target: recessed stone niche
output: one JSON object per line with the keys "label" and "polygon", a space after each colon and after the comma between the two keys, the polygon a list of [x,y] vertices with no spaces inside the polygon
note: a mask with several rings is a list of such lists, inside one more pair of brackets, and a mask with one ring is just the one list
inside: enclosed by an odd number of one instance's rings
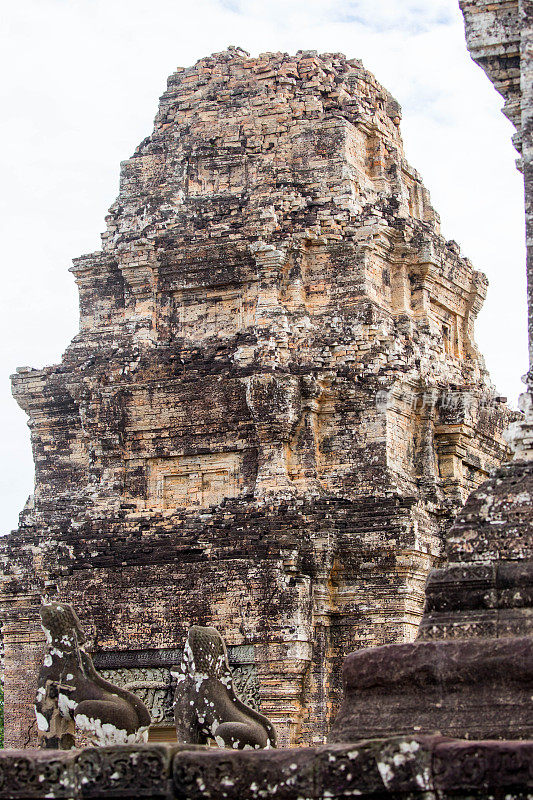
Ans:
{"label": "recessed stone niche", "polygon": [[206,338],[230,336],[253,322],[251,312],[245,302],[242,288],[228,287],[217,287],[206,289],[202,287],[189,289],[174,293],[172,300],[174,324],[171,328],[175,326],[174,335],[188,338],[198,341]]}
{"label": "recessed stone niche", "polygon": [[242,486],[242,454],[235,452],[220,453],[150,459],[148,470],[148,506],[152,508],[165,509],[192,507],[202,508],[217,505],[225,498],[237,497]]}

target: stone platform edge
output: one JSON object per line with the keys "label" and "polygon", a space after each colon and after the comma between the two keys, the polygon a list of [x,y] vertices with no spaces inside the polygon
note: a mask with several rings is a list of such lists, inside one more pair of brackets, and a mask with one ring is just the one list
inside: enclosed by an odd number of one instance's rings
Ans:
{"label": "stone platform edge", "polygon": [[0,750],[0,799],[16,800],[42,798],[152,798],[180,800],[256,800],[263,797],[279,800],[332,800],[350,797],[396,797],[432,799],[486,797],[496,800],[522,800],[533,795],[533,741],[470,741],[431,736],[403,736],[308,748],[271,750],[255,752],[222,750],[203,747],[155,744],[82,749],[69,751],[39,750]]}

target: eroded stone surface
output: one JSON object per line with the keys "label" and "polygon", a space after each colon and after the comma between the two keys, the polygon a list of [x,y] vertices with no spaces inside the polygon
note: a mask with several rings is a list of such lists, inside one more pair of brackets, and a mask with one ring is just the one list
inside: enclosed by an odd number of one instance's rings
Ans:
{"label": "eroded stone surface", "polygon": [[[514,428],[515,460],[496,469],[493,475],[470,495],[447,536],[445,565],[431,571],[426,588],[426,605],[416,643],[377,648],[350,654],[345,665],[345,699],[331,733],[332,740],[347,740],[371,730],[383,734],[413,731],[440,732],[446,735],[525,738],[532,735],[533,638],[533,546],[532,525],[533,503],[533,472],[531,460],[531,400],[527,394],[522,399],[526,416]],[[462,0],[468,45],[472,55],[507,100],[504,111],[517,127],[516,146],[522,153],[525,178],[528,257],[529,311],[532,319],[531,222],[531,78],[533,22],[533,5],[526,1]]]}
{"label": "eroded stone surface", "polygon": [[189,630],[181,664],[172,671],[177,681],[174,702],[174,713],[178,743],[206,744],[211,739],[220,747],[257,750],[276,746],[276,735],[272,723],[263,715],[244,703],[235,693],[225,644],[219,633],[212,627],[192,626]]}
{"label": "eroded stone surface", "polygon": [[473,338],[473,324],[486,292],[486,279],[461,254],[457,244],[440,237],[438,218],[417,172],[406,162],[399,130],[401,108],[360,63],[338,54],[264,54],[255,59],[234,47],[171,75],[151,133],[122,165],[120,194],[109,213],[101,251],[75,259],[73,270],[80,292],[80,330],[57,367],[20,370],[13,379],[14,396],[29,415],[36,468],[36,495],[22,515],[19,531],[1,541],[6,654],[6,741],[12,745],[30,744],[35,665],[43,656],[37,609],[42,595],[73,603],[95,651],[136,652],[181,648],[190,624],[215,625],[230,646],[253,646],[261,710],[274,722],[281,745],[323,742],[340,693],[340,665],[351,649],[414,638],[421,615],[426,575],[441,556],[443,532],[455,509],[509,453],[501,436],[510,414],[493,392]]}
{"label": "eroded stone surface", "polygon": [[51,749],[72,749],[75,744],[75,728],[81,731],[88,741],[102,746],[112,744],[127,744],[145,740],[150,721],[150,715],[142,702],[133,694],[104,680],[96,671],[91,658],[84,648],[85,637],[79,621],[71,606],[57,603],[41,606],[41,617],[47,645],[44,661],[39,674],[35,703],[35,711],[40,747]]}
{"label": "eroded stone surface", "polygon": [[513,461],[496,470],[493,476],[471,495],[456,519],[450,531],[446,548],[447,565],[430,572],[426,589],[426,604],[418,636],[427,639],[474,637],[501,637],[533,635],[533,464],[529,461],[523,462]]}
{"label": "eroded stone surface", "polygon": [[356,736],[426,734],[435,734],[470,739],[485,737],[492,739],[527,739],[533,737],[533,721],[531,698],[533,683],[533,642],[530,637],[465,639],[432,642],[420,640],[358,651],[347,658],[343,669],[344,699],[329,736],[331,742],[349,742]]}
{"label": "eroded stone surface", "polygon": [[485,72],[497,90],[505,100],[503,112],[516,128],[513,142],[520,156],[516,164],[524,176],[526,237],[526,258],[528,313],[529,369],[527,378],[528,392],[521,396],[520,405],[525,418],[514,425],[509,434],[509,440],[519,460],[533,460],[533,56],[533,4],[529,0],[461,0],[459,4],[463,13],[468,48],[473,59]]}
{"label": "eroded stone surface", "polygon": [[[428,582],[426,608],[419,635],[426,639],[533,635],[533,598],[531,589],[533,572],[533,468],[533,420],[530,369],[529,392],[520,397],[524,417],[512,425],[506,436],[513,444],[515,462],[503,465],[470,496],[451,528],[446,549],[449,566],[431,572]],[[513,141],[521,156],[517,166],[524,172],[529,324],[530,366],[533,362],[533,269],[532,252],[533,142],[531,121],[533,116],[533,4],[528,0],[508,0],[490,3],[485,0],[461,0],[460,5],[464,15],[467,44],[473,59],[483,68],[495,87],[506,100],[503,111],[517,128]]]}
{"label": "eroded stone surface", "polygon": [[419,798],[423,800],[466,800],[489,797],[523,800],[529,796],[533,787],[532,776],[533,742],[512,742],[444,740],[440,737],[411,736],[407,737],[355,741],[347,745],[252,752],[147,745],[76,750],[60,758],[57,753],[37,751],[0,751],[0,798],[7,800],[32,800],[36,798],[130,798],[158,798],[162,800],[266,800],[335,800],[350,797],[375,798]]}

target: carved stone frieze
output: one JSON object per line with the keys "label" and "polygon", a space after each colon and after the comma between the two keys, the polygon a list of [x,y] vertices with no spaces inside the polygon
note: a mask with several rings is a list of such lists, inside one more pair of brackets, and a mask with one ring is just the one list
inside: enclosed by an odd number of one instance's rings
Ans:
{"label": "carved stone frieze", "polygon": [[173,679],[169,669],[164,667],[155,668],[147,667],[123,668],[111,670],[103,670],[99,673],[107,680],[130,691],[139,697],[148,709],[153,725],[173,725],[173,719],[172,705],[174,690]]}
{"label": "carved stone frieze", "polygon": [[[113,668],[100,669],[100,674],[107,680],[137,695],[147,707],[151,716],[153,726],[174,726],[173,703],[175,688],[175,680],[172,676],[170,666],[142,666],[147,663],[153,664],[177,664],[181,658],[181,652],[176,649],[172,650],[116,652],[102,652],[95,656],[95,663],[118,665]],[[235,692],[242,701],[256,710],[260,707],[259,687],[255,662],[254,647],[250,645],[228,646],[228,659],[233,679]],[[117,666],[122,662],[131,666]]]}
{"label": "carved stone frieze", "polygon": [[73,753],[64,751],[37,751],[29,752],[0,750],[0,798],[9,798],[9,800],[26,800],[30,798],[70,798],[77,795],[78,784]]}
{"label": "carved stone frieze", "polygon": [[76,759],[76,768],[80,781],[80,795],[87,798],[134,797],[167,797],[169,793],[169,778],[172,751],[164,747],[148,746],[138,750],[125,747],[105,748],[88,748],[80,752]]}
{"label": "carved stone frieze", "polygon": [[90,800],[149,798],[156,800],[324,800],[342,800],[355,796],[361,800],[407,798],[414,800],[483,800],[490,797],[512,800],[526,800],[533,790],[533,742],[462,741],[416,735],[386,739],[356,740],[348,744],[255,752],[219,750],[196,746],[141,745],[84,749],[62,754],[50,751],[0,751],[0,800]]}

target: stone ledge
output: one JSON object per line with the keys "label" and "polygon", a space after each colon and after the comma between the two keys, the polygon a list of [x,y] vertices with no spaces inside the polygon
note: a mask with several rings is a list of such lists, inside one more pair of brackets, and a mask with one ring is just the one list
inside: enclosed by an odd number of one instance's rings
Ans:
{"label": "stone ledge", "polygon": [[0,751],[0,800],[32,800],[38,798],[95,798],[158,798],[162,800],[254,800],[273,797],[278,800],[332,800],[349,797],[405,797],[432,800],[491,797],[512,800],[522,798],[533,790],[533,741],[462,741],[438,737],[411,736],[368,740],[322,747],[252,752],[222,750],[191,746],[145,745],[97,748],[69,751]]}
{"label": "stone ledge", "polygon": [[410,686],[415,693],[422,687],[433,684],[441,686],[478,683],[484,679],[503,679],[508,683],[513,681],[525,684],[533,679],[533,641],[528,637],[503,639],[423,641],[388,645],[356,651],[346,658],[343,671],[345,691],[375,688],[391,688],[402,684],[405,690]]}
{"label": "stone ledge", "polygon": [[340,710],[331,730],[329,742],[351,741],[358,737],[440,733],[444,736],[501,739],[525,739],[533,735],[533,716],[531,712],[531,687],[533,683],[533,640],[529,637],[515,638],[487,638],[428,641],[420,640],[409,643],[370,648],[352,653],[345,660],[343,671],[345,694]]}

